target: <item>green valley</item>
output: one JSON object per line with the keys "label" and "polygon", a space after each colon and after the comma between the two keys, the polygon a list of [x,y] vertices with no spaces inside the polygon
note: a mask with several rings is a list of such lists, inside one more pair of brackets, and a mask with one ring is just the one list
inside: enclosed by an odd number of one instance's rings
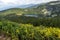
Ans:
{"label": "green valley", "polygon": [[[7,40],[60,40],[60,1],[53,1],[51,2],[39,4],[26,8],[11,8],[6,10],[0,11],[0,35],[0,39],[3,40],[3,38],[6,38],[4,39]],[[1,37],[3,37],[2,39]]]}

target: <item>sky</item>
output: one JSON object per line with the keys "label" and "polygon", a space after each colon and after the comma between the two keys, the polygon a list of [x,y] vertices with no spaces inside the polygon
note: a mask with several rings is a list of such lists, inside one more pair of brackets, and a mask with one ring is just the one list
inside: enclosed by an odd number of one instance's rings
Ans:
{"label": "sky", "polygon": [[51,1],[57,1],[55,0],[0,0],[0,9],[4,9],[5,8],[17,6],[22,5],[32,4],[36,4],[43,3]]}

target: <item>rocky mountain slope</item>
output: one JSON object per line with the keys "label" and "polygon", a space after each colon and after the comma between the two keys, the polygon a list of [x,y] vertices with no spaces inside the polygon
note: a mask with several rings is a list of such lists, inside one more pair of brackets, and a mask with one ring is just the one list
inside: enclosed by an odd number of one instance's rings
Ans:
{"label": "rocky mountain slope", "polygon": [[43,4],[40,4],[39,6],[39,4],[32,6],[29,8],[24,8],[26,9],[20,8],[13,8],[6,10],[0,12],[0,15],[4,15],[13,14],[21,15],[22,14],[38,14],[40,17],[41,15],[45,17],[45,16],[50,17],[60,16],[60,1],[54,1],[52,2],[47,3]]}

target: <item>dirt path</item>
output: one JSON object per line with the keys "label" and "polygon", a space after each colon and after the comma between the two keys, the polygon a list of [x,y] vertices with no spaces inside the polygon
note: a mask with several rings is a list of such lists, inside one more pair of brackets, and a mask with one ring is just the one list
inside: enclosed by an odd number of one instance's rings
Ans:
{"label": "dirt path", "polygon": [[11,40],[11,37],[9,37],[3,34],[0,34],[0,40]]}

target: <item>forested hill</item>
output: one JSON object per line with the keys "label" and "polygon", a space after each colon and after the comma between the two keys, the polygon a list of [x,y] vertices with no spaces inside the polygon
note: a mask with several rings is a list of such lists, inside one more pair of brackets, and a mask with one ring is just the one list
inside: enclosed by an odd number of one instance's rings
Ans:
{"label": "forested hill", "polygon": [[5,10],[0,12],[1,14],[0,15],[5,15],[12,14],[16,13],[14,14],[38,14],[46,16],[53,16],[51,17],[55,16],[59,16],[60,14],[60,1],[52,1],[54,2],[44,3],[39,5],[39,4],[32,6],[28,8],[22,9],[24,8],[13,8]]}

